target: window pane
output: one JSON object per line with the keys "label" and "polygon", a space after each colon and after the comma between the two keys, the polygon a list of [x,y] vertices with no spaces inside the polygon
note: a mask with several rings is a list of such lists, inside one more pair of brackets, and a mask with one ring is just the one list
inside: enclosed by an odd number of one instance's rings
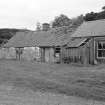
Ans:
{"label": "window pane", "polygon": [[56,48],[56,50],[60,50],[60,48]]}
{"label": "window pane", "polygon": [[103,57],[105,57],[105,50],[103,50]]}
{"label": "window pane", "polygon": [[103,57],[103,50],[98,50],[98,57]]}
{"label": "window pane", "polygon": [[60,53],[61,48],[60,50],[60,48],[56,48],[55,51],[55,53]]}
{"label": "window pane", "polygon": [[99,42],[98,45],[98,49],[102,49],[102,43]]}
{"label": "window pane", "polygon": [[103,49],[105,49],[105,43],[103,43]]}

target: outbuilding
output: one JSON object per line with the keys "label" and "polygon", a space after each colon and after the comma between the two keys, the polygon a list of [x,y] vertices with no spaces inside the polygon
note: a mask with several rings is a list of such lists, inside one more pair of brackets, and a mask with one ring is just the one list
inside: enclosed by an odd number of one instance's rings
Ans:
{"label": "outbuilding", "polygon": [[61,62],[62,60],[63,55],[62,57],[63,45],[64,47],[67,43],[68,38],[69,39],[67,35],[63,34],[56,34],[52,31],[50,30],[48,31],[29,31],[21,32],[17,32],[16,35],[9,40],[8,43],[5,44],[0,50],[0,58],[3,59],[9,59],[26,60],[32,61],[45,62],[50,62],[48,63],[57,62]]}
{"label": "outbuilding", "polygon": [[105,19],[101,19],[103,20],[98,20],[85,22],[80,26],[79,27],[72,35],[70,40],[66,47],[65,52],[66,58],[65,56],[66,61],[70,63],[71,62],[75,62],[85,64],[92,64],[105,63]]}

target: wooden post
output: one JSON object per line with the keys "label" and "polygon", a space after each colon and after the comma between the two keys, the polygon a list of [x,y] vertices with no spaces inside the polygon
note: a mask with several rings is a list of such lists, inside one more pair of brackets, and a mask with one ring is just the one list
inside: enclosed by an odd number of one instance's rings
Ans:
{"label": "wooden post", "polygon": [[16,59],[19,60],[19,53],[18,48],[15,48],[16,54]]}
{"label": "wooden post", "polygon": [[18,53],[19,57],[19,61],[21,59],[20,56],[20,47],[19,49],[19,55]]}
{"label": "wooden post", "polygon": [[41,62],[45,62],[45,49],[41,47],[40,50],[41,48],[40,52],[41,50]]}
{"label": "wooden post", "polygon": [[60,63],[64,62],[62,61],[63,55],[63,47],[60,47]]}
{"label": "wooden post", "polygon": [[95,41],[93,37],[93,50],[94,48],[93,53],[93,57],[94,61],[93,59],[93,64],[96,64],[95,53],[96,53],[95,48]]}

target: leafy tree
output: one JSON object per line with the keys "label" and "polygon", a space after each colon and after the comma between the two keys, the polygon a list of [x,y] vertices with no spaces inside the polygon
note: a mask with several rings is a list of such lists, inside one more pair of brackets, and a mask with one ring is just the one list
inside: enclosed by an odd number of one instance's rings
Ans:
{"label": "leafy tree", "polygon": [[85,22],[86,21],[90,21],[102,19],[105,19],[105,5],[104,7],[103,5],[102,10],[103,11],[95,13],[93,12],[87,13],[84,17]]}
{"label": "leafy tree", "polygon": [[103,12],[99,12],[96,17],[97,21],[99,19],[105,19],[105,11],[101,11]]}
{"label": "leafy tree", "polygon": [[86,21],[89,21],[96,20],[96,18],[98,14],[93,12],[89,13],[87,13],[84,17],[85,22]]}
{"label": "leafy tree", "polygon": [[105,11],[105,6],[104,7],[103,5],[102,10]]}
{"label": "leafy tree", "polygon": [[85,16],[81,15],[77,17],[72,19],[72,23],[73,25],[77,25],[78,26],[82,24],[84,20],[84,17]]}
{"label": "leafy tree", "polygon": [[57,27],[68,26],[72,23],[71,20],[72,19],[70,19],[65,15],[61,14],[60,16],[55,17],[54,21],[52,22],[52,26],[53,28]]}

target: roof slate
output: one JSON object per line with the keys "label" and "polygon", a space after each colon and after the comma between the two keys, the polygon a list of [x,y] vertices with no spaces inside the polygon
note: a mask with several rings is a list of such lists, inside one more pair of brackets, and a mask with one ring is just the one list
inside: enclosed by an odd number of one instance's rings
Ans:
{"label": "roof slate", "polygon": [[74,38],[76,39],[71,39],[67,45],[67,47],[78,47],[88,39],[86,38]]}
{"label": "roof slate", "polygon": [[93,21],[85,22],[80,26],[78,28],[75,32],[76,33],[73,33],[71,37],[82,37],[95,36],[104,36],[105,34],[105,19],[101,19],[103,20],[99,20]]}
{"label": "roof slate", "polygon": [[45,47],[52,46],[61,46],[67,44],[67,43],[69,40],[71,34],[55,34],[54,32],[50,31],[45,31],[47,32],[43,31],[39,31],[41,32],[17,32],[15,36],[10,39],[7,44],[4,45],[4,47],[25,47],[38,46],[43,47],[47,46]]}

